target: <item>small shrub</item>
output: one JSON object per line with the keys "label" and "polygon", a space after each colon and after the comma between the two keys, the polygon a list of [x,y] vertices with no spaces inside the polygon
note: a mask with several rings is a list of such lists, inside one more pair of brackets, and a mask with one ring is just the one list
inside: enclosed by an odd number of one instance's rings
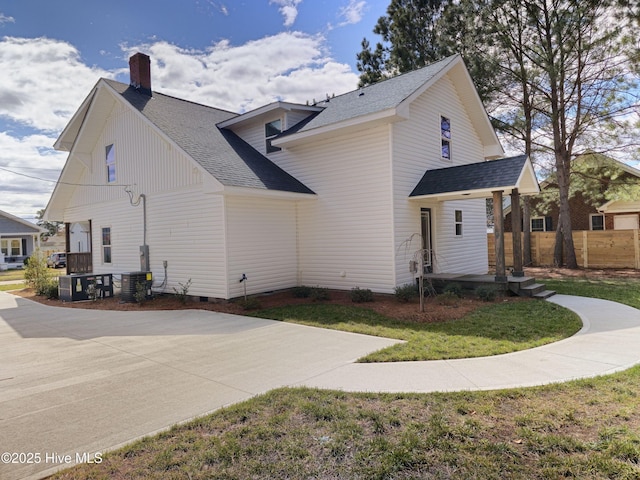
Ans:
{"label": "small shrub", "polygon": [[52,276],[47,267],[47,260],[45,255],[38,249],[31,255],[29,262],[24,267],[25,272],[24,277],[27,285],[34,290],[35,294],[39,296],[48,296],[54,287],[57,289],[57,282]]}
{"label": "small shrub", "polygon": [[459,301],[459,298],[455,293],[451,292],[447,292],[440,294],[437,298],[440,305],[449,306],[457,306]]}
{"label": "small shrub", "polygon": [[495,300],[497,296],[498,292],[496,288],[489,286],[478,286],[475,291],[476,295],[482,300],[488,302]]}
{"label": "small shrub", "polygon": [[142,304],[147,298],[147,291],[146,284],[143,282],[137,282],[136,285],[136,291],[134,295],[134,298],[137,303]]}
{"label": "small shrub", "polygon": [[408,303],[413,299],[419,296],[418,286],[414,284],[409,283],[395,288],[395,296],[398,301],[402,303]]}
{"label": "small shrub", "polygon": [[444,286],[443,291],[444,294],[450,293],[450,294],[454,295],[459,298],[462,298],[463,294],[463,291],[462,286],[458,283],[449,283]]}
{"label": "small shrub", "polygon": [[192,282],[191,277],[185,284],[178,282],[180,289],[173,288],[176,297],[182,305],[186,304],[188,296],[188,292]]}
{"label": "small shrub", "polygon": [[356,303],[373,302],[374,300],[373,292],[369,289],[360,289],[358,286],[352,289],[350,294],[352,302]]}
{"label": "small shrub", "polygon": [[253,297],[249,297],[245,299],[244,298],[237,301],[238,305],[240,305],[243,309],[244,310],[255,310],[260,308],[261,306],[260,302],[257,298]]}
{"label": "small shrub", "polygon": [[327,288],[319,287],[314,287],[311,291],[311,295],[310,295],[313,301],[326,301],[330,299],[330,294],[328,289]]}
{"label": "small shrub", "polygon": [[297,286],[292,289],[292,296],[295,298],[307,298],[311,296],[312,292],[312,288],[308,286]]}
{"label": "small shrub", "polygon": [[50,283],[46,286],[46,291],[42,293],[49,299],[58,299],[59,297],[59,288],[58,281],[54,279],[52,279]]}

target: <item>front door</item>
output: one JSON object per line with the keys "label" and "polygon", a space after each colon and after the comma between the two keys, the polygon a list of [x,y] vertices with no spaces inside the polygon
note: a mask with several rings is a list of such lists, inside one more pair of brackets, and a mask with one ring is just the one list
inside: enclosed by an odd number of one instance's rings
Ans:
{"label": "front door", "polygon": [[422,246],[424,266],[424,273],[433,273],[433,268],[432,261],[433,255],[431,229],[431,208],[421,208],[421,228]]}

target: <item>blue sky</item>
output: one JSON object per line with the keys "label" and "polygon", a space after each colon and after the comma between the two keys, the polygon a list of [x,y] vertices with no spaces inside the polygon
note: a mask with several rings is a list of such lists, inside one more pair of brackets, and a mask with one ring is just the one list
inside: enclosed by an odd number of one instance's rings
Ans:
{"label": "blue sky", "polygon": [[66,153],[53,151],[52,146],[61,131],[99,78],[106,77],[128,82],[128,57],[139,50],[152,57],[152,88],[171,95],[238,112],[252,109],[278,99],[301,102],[356,89],[358,79],[356,59],[362,37],[377,40],[372,30],[379,17],[385,14],[389,0],[155,0],[102,2],[97,0],[0,0],[0,168],[0,209],[30,221],[38,210],[44,208],[66,159]]}

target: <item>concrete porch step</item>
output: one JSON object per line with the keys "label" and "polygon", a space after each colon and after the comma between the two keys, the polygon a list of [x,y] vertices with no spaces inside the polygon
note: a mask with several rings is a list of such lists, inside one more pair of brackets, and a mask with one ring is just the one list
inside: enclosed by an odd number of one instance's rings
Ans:
{"label": "concrete porch step", "polygon": [[556,292],[551,290],[543,290],[543,291],[534,295],[533,294],[533,298],[544,300],[553,296],[557,293]]}

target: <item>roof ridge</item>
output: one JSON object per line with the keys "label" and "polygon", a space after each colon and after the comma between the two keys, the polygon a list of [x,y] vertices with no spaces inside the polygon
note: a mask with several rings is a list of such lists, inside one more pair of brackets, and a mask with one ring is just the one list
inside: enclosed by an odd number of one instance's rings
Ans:
{"label": "roof ridge", "polygon": [[[167,98],[172,99],[191,104],[211,109],[230,114],[239,115],[238,113],[233,111],[216,107],[202,103],[187,99],[163,93],[154,89],[151,94],[157,94]],[[116,83],[128,87],[135,88],[128,84],[112,79],[102,77],[101,80],[105,80],[108,83]]]}

